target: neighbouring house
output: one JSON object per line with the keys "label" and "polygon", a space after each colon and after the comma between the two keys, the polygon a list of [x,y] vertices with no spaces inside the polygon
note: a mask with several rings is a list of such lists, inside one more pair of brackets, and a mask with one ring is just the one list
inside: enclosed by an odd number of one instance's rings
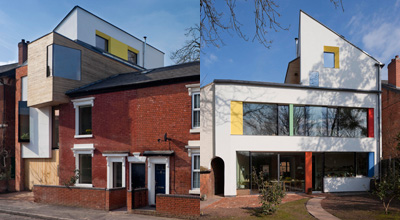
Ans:
{"label": "neighbouring house", "polygon": [[399,140],[398,136],[400,133],[400,121],[398,120],[400,116],[400,61],[399,56],[395,56],[387,66],[388,70],[388,80],[382,80],[382,147],[383,159],[400,158],[400,152],[398,149]]}
{"label": "neighbouring house", "polygon": [[14,139],[15,131],[14,121],[15,115],[15,73],[18,63],[9,64],[0,66],[0,192],[15,191],[15,159],[14,155],[15,149],[15,137]]}
{"label": "neighbouring house", "polygon": [[232,80],[216,80],[201,88],[201,193],[210,196],[217,194],[229,196],[258,193],[257,187],[252,180],[252,174],[263,171],[264,178],[282,185],[286,191],[313,192],[333,192],[364,191],[369,189],[370,179],[379,176],[379,164],[381,157],[381,149],[380,72],[383,64],[338,34],[304,12],[300,10],[299,35],[296,39],[296,58],[289,62],[284,83],[278,83]]}

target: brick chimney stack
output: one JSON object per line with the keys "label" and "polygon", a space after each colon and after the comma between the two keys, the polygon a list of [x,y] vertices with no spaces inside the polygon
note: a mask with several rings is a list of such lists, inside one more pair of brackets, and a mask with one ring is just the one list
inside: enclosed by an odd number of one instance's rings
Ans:
{"label": "brick chimney stack", "polygon": [[391,85],[398,87],[400,87],[400,60],[399,55],[396,55],[394,59],[392,59],[387,68],[388,68],[388,83]]}
{"label": "brick chimney stack", "polygon": [[24,38],[23,40],[22,38],[21,42],[18,43],[18,64],[20,65],[24,63],[27,59],[28,45],[29,41],[25,42]]}

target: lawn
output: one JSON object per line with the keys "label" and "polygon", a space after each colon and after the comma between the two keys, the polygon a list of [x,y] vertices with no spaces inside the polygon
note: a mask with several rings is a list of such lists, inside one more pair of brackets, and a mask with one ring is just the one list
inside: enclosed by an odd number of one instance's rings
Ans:
{"label": "lawn", "polygon": [[238,217],[233,216],[229,217],[213,216],[206,216],[201,219],[239,219],[243,220],[260,219],[277,219],[290,220],[294,220],[301,219],[299,220],[315,219],[307,211],[305,206],[309,198],[306,198],[294,201],[285,203],[280,205],[276,213],[272,215],[264,216],[259,216],[259,212],[260,212],[259,208],[243,208],[247,215],[248,216],[242,216]]}

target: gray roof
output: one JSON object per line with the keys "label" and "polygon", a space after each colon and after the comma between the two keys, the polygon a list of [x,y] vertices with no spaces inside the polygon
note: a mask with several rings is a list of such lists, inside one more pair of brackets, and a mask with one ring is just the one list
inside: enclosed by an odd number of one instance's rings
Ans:
{"label": "gray roof", "polygon": [[17,68],[18,64],[19,63],[11,63],[13,64],[9,64],[0,66],[0,77],[15,77],[15,69]]}
{"label": "gray roof", "polygon": [[133,88],[136,86],[141,86],[146,84],[150,84],[165,81],[170,81],[172,82],[187,78],[196,79],[200,80],[200,61],[193,62],[187,63],[164,67],[147,70],[140,72],[135,72],[120,74],[115,75],[81,87],[71,90],[67,91],[66,94],[70,96],[77,96],[85,94],[112,90],[116,89],[127,88]]}

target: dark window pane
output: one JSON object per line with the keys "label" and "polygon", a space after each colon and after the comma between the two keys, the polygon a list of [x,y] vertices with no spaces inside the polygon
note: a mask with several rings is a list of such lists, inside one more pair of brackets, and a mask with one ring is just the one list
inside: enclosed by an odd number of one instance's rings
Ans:
{"label": "dark window pane", "polygon": [[195,109],[200,108],[200,94],[194,94],[193,107]]}
{"label": "dark window pane", "polygon": [[293,115],[294,119],[294,135],[299,136],[305,136],[306,134],[306,124],[305,111],[305,107],[303,106],[294,106],[294,111]]}
{"label": "dark window pane", "polygon": [[307,105],[306,110],[307,128],[308,136],[327,136],[327,120],[326,122],[327,108],[325,107],[314,107],[308,106]]}
{"label": "dark window pane", "polygon": [[66,47],[58,45],[53,45],[53,65],[54,63],[53,70],[53,76],[67,78],[67,79],[80,80],[81,78],[81,51],[76,49]]}
{"label": "dark window pane", "polygon": [[52,76],[53,74],[53,45],[49,45],[48,47],[47,45],[47,77]]}
{"label": "dark window pane", "polygon": [[92,183],[92,158],[90,154],[79,154],[79,183],[90,184]]}
{"label": "dark window pane", "polygon": [[328,136],[337,137],[338,135],[338,128],[339,116],[339,112],[337,108],[328,108],[327,116],[328,124]]}
{"label": "dark window pane", "polygon": [[18,126],[19,132],[19,141],[22,142],[29,142],[30,136],[29,125],[30,127],[29,117],[30,119],[29,112],[29,107],[27,107],[27,101],[19,101],[19,128]]}
{"label": "dark window pane", "polygon": [[192,124],[193,128],[197,128],[200,127],[200,94],[194,94],[192,100],[192,108],[193,120]]}
{"label": "dark window pane", "polygon": [[251,179],[250,172],[250,161],[249,152],[236,152],[237,158],[237,176],[236,174],[237,180],[237,189],[249,189],[250,183],[250,177]]}
{"label": "dark window pane", "polygon": [[200,172],[194,172],[193,175],[193,188],[200,188]]}
{"label": "dark window pane", "polygon": [[193,168],[192,173],[193,174],[192,178],[193,182],[192,184],[192,188],[200,188],[200,155],[193,155],[193,162],[192,160],[193,166],[192,164]]}
{"label": "dark window pane", "polygon": [[196,128],[200,127],[200,111],[193,111],[193,127]]}
{"label": "dark window pane", "polygon": [[145,186],[145,164],[137,164],[133,163],[131,166],[132,170],[131,176],[132,180],[131,181],[132,185],[132,189],[140,188],[144,188]]}
{"label": "dark window pane", "polygon": [[120,162],[113,162],[113,187],[122,187],[122,163]]}
{"label": "dark window pane", "polygon": [[193,168],[195,170],[199,170],[200,168],[200,156],[199,155],[195,155],[194,157]]}
{"label": "dark window pane", "polygon": [[130,62],[136,64],[137,64],[137,54],[129,50],[128,51],[128,62]]}
{"label": "dark window pane", "polygon": [[348,177],[355,176],[354,157],[356,155],[352,152],[348,152],[350,153],[326,153],[325,156],[325,175],[329,177]]}
{"label": "dark window pane", "polygon": [[105,51],[108,51],[108,40],[101,37],[97,35],[96,36],[96,47],[97,47]]}
{"label": "dark window pane", "polygon": [[357,164],[356,162],[357,168],[357,175],[368,176],[368,153],[356,153],[356,157]]}
{"label": "dark window pane", "polygon": [[278,135],[283,136],[288,136],[289,134],[289,106],[287,105],[279,105],[278,108]]}
{"label": "dark window pane", "polygon": [[335,66],[334,67],[335,63],[335,60],[334,53],[328,52],[324,52],[324,67],[330,68],[334,68]]}
{"label": "dark window pane", "polygon": [[52,148],[54,149],[58,149],[59,147],[59,108],[57,107],[53,107],[52,112]]}
{"label": "dark window pane", "polygon": [[92,107],[90,106],[82,106],[80,107],[79,108],[79,134],[83,134],[81,135],[88,134],[92,134]]}
{"label": "dark window pane", "polygon": [[340,119],[339,124],[339,136],[342,137],[366,137],[367,135],[367,110],[365,109],[347,108],[339,108]]}
{"label": "dark window pane", "polygon": [[243,103],[243,135],[277,135],[277,125],[278,121],[277,110],[277,104],[261,104]]}

